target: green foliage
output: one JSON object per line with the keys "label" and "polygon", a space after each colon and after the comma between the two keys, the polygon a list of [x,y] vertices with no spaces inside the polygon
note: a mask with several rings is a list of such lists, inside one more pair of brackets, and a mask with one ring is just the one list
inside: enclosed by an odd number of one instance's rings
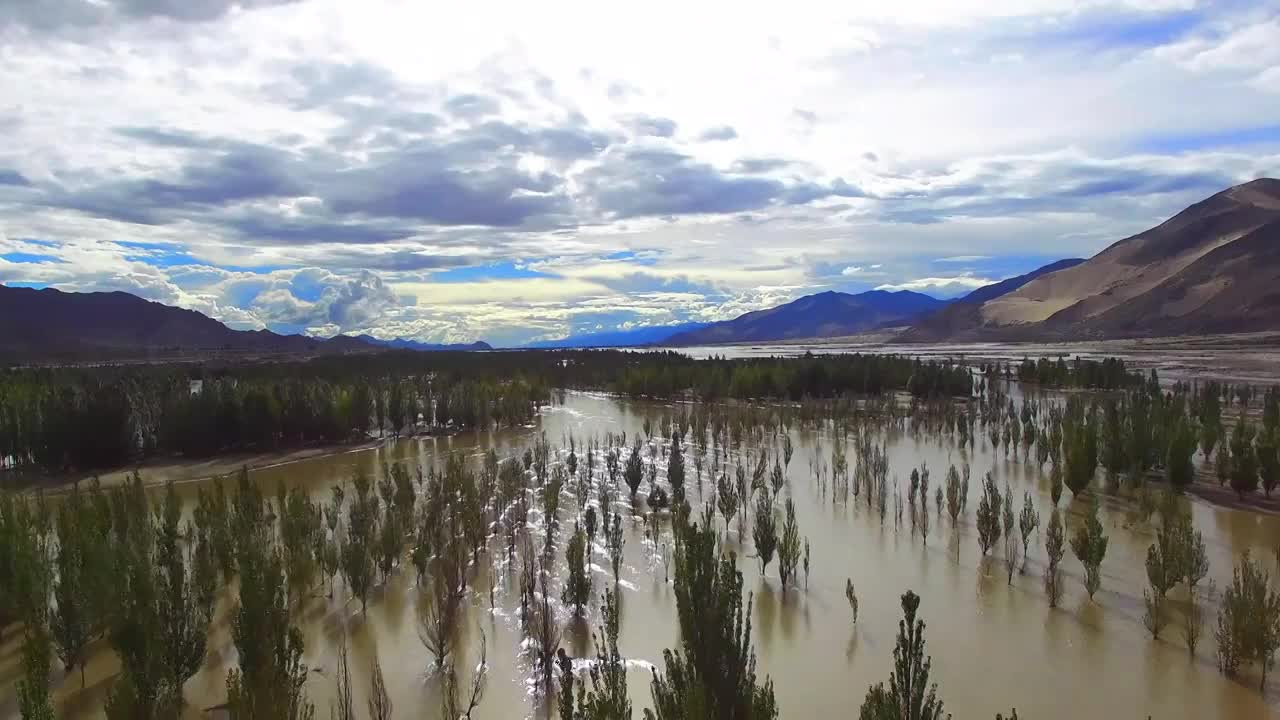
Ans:
{"label": "green foliage", "polygon": [[1045,536],[1046,548],[1047,566],[1044,578],[1046,593],[1049,599],[1050,607],[1056,607],[1061,597],[1062,592],[1060,564],[1065,552],[1065,544],[1064,529],[1060,511],[1054,506]]}
{"label": "green foliage", "polygon": [[16,688],[18,711],[22,720],[54,720],[55,716],[50,695],[49,665],[51,660],[50,641],[45,629],[37,623],[28,627],[22,644],[21,655],[22,677],[18,680]]}
{"label": "green foliage", "polygon": [[772,560],[778,545],[777,521],[772,500],[767,493],[760,493],[756,503],[752,534],[757,557],[761,566],[761,575],[764,575],[768,565]]}
{"label": "green foliage", "polygon": [[278,550],[266,544],[246,552],[241,558],[239,603],[232,620],[232,638],[238,654],[238,667],[228,672],[227,679],[228,710],[231,720],[308,720],[314,716],[314,707],[306,701],[303,690],[308,670],[302,659],[304,647],[302,633],[290,623],[283,573],[283,560]]}
{"label": "green foliage", "polygon": [[630,496],[633,503],[638,492],[643,476],[643,462],[640,455],[640,447],[638,443],[633,446],[630,454],[627,459],[624,472],[624,479],[630,492]]}
{"label": "green foliage", "polygon": [[347,521],[347,537],[340,550],[340,562],[344,578],[352,595],[360,599],[363,613],[367,608],[368,595],[374,580],[374,563],[371,554],[374,544],[374,535],[377,517],[377,499],[371,495],[369,478],[358,472],[353,482],[355,492],[350,508]]}
{"label": "green foliage", "polygon": [[1230,444],[1231,457],[1230,466],[1230,485],[1240,499],[1258,489],[1258,463],[1253,444],[1254,431],[1241,416],[1232,433]]}
{"label": "green foliage", "polygon": [[586,568],[586,537],[584,532],[576,526],[574,532],[570,537],[565,550],[568,573],[568,577],[563,590],[562,599],[567,605],[572,605],[576,615],[581,615],[583,608],[589,599],[591,590],[590,580]]}
{"label": "green foliage", "polygon": [[1168,449],[1165,459],[1165,474],[1170,485],[1180,492],[1190,485],[1194,478],[1194,470],[1193,457],[1196,450],[1196,439],[1195,432],[1189,421],[1179,415],[1177,421],[1170,434]]}
{"label": "green foliage", "polygon": [[787,591],[790,582],[796,578],[797,569],[802,553],[802,544],[797,523],[794,501],[788,497],[785,502],[784,520],[781,537],[778,543],[779,577],[784,593]]}
{"label": "green foliage", "polygon": [[937,686],[928,682],[932,659],[925,655],[924,622],[916,618],[920,597],[908,590],[901,599],[904,618],[899,623],[899,630],[894,652],[894,668],[890,676],[888,689],[881,682],[870,689],[859,712],[860,720],[941,720],[944,716],[943,703],[936,696]]}
{"label": "green foliage", "polygon": [[606,517],[606,544],[610,558],[611,566],[615,579],[615,584],[619,581],[625,541],[621,524],[621,515],[614,512],[612,525],[608,525]]}
{"label": "green foliage", "polygon": [[1086,576],[1085,586],[1091,600],[1101,584],[1100,566],[1106,554],[1108,541],[1098,517],[1098,509],[1096,501],[1091,502],[1083,522],[1077,529],[1070,542],[1072,551],[1085,568]]}
{"label": "green foliage", "polygon": [[763,684],[757,683],[754,653],[750,645],[751,622],[750,602],[744,610],[742,602],[742,576],[736,569],[734,556],[718,559],[718,540],[714,530],[694,525],[681,531],[683,539],[676,557],[675,589],[681,641],[681,649],[664,651],[664,670],[660,673],[655,669],[651,687],[654,709],[645,711],[646,720],[737,720],[743,718],[768,720],[779,717],[771,681],[766,679]]}
{"label": "green foliage", "polygon": [[1280,594],[1270,588],[1270,575],[1245,552],[1234,571],[1232,582],[1224,591],[1215,636],[1217,641],[1220,669],[1229,676],[1234,676],[1242,664],[1256,662],[1261,668],[1260,690],[1265,688],[1267,671],[1273,663],[1275,653],[1280,644]]}
{"label": "green foliage", "polygon": [[976,522],[981,553],[985,556],[1000,539],[1002,530],[1001,520],[1003,499],[990,473],[987,473],[984,480],[983,491],[976,514]]}

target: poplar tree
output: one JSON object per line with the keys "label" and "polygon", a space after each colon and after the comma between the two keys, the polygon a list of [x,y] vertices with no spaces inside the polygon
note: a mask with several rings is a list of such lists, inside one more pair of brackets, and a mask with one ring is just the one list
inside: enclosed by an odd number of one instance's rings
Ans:
{"label": "poplar tree", "polygon": [[924,622],[916,617],[921,599],[914,592],[908,591],[900,597],[904,618],[899,623],[899,631],[894,651],[894,668],[890,676],[888,689],[881,682],[870,689],[860,709],[859,720],[940,720],[945,716],[942,702],[937,696],[937,686],[929,682],[931,658],[925,655]]}

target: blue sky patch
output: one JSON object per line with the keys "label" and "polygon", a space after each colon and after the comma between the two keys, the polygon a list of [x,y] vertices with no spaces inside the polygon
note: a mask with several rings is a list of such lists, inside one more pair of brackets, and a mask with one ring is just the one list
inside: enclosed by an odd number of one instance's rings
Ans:
{"label": "blue sky patch", "polygon": [[0,258],[13,263],[62,263],[66,261],[54,256],[23,252],[9,252],[0,254]]}
{"label": "blue sky patch", "polygon": [[433,282],[450,283],[473,282],[492,280],[525,279],[530,278],[551,278],[557,276],[522,267],[510,262],[486,265],[452,268],[432,273],[431,278]]}
{"label": "blue sky patch", "polygon": [[1139,143],[1138,149],[1146,152],[1161,153],[1177,153],[1212,148],[1240,147],[1258,145],[1280,145],[1280,123],[1222,131],[1193,132],[1150,138]]}

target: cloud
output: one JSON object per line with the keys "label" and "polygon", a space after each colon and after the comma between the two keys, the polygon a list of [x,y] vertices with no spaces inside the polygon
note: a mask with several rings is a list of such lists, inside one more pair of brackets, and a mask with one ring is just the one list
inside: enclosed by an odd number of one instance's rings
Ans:
{"label": "cloud", "polygon": [[721,125],[706,129],[699,135],[699,139],[704,142],[727,141],[739,138],[737,132],[732,126],[725,125]]}
{"label": "cloud", "polygon": [[970,274],[964,274],[959,276],[943,277],[929,277],[917,278],[898,283],[888,283],[877,286],[875,290],[900,291],[905,290],[914,292],[931,293],[946,297],[965,293],[978,288],[993,284],[999,280],[976,277]]}
{"label": "cloud", "polygon": [[982,255],[958,255],[945,257],[935,259],[934,262],[941,263],[972,263],[992,259],[992,256]]}
{"label": "cloud", "polygon": [[637,135],[664,138],[669,138],[674,136],[678,125],[672,119],[645,115],[636,115],[626,119],[624,123]]}
{"label": "cloud", "polygon": [[[0,108],[0,213],[0,278],[72,289],[129,289],[247,327],[323,333],[371,331],[440,342],[481,339],[511,341],[587,327],[723,318],[822,289],[864,289],[874,283],[950,294],[1016,269],[1033,242],[1037,261],[1086,256],[1236,182],[1280,173],[1280,140],[1261,119],[1280,117],[1275,11],[1241,2],[1207,8],[1190,0],[960,0],[944,3],[845,3],[786,14],[744,6],[730,15],[689,13],[675,4],[586,32],[564,12],[529,5],[476,3],[453,8],[446,24],[427,6],[395,0],[285,2],[53,0],[0,7],[6,63],[0,64],[0,95],[23,99]],[[470,272],[519,265],[538,277],[490,277]],[[672,14],[682,17],[682,33],[669,31]]]}
{"label": "cloud", "polygon": [[298,0],[18,0],[0,6],[0,27],[9,24],[22,25],[38,30],[50,30],[66,27],[84,27],[102,25],[114,22],[160,18],[182,22],[209,22],[220,18],[236,9],[251,9],[294,2]]}

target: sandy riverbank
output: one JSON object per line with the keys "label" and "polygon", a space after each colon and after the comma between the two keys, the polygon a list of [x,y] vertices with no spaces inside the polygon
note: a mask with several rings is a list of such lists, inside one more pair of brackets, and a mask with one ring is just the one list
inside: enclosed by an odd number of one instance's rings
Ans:
{"label": "sandy riverbank", "polygon": [[[361,443],[317,446],[292,450],[262,453],[238,453],[192,460],[180,458],[158,458],[133,466],[124,467],[96,474],[104,488],[122,485],[135,470],[140,472],[146,486],[162,485],[170,481],[177,483],[195,482],[236,473],[242,468],[257,470],[314,458],[370,450],[393,440],[389,437],[382,439],[374,439]],[[20,487],[28,489],[40,487],[47,491],[58,492],[70,489],[75,483],[89,480],[95,473],[79,473],[55,476],[31,473],[21,474],[6,473],[3,477],[6,482],[15,482]]]}

